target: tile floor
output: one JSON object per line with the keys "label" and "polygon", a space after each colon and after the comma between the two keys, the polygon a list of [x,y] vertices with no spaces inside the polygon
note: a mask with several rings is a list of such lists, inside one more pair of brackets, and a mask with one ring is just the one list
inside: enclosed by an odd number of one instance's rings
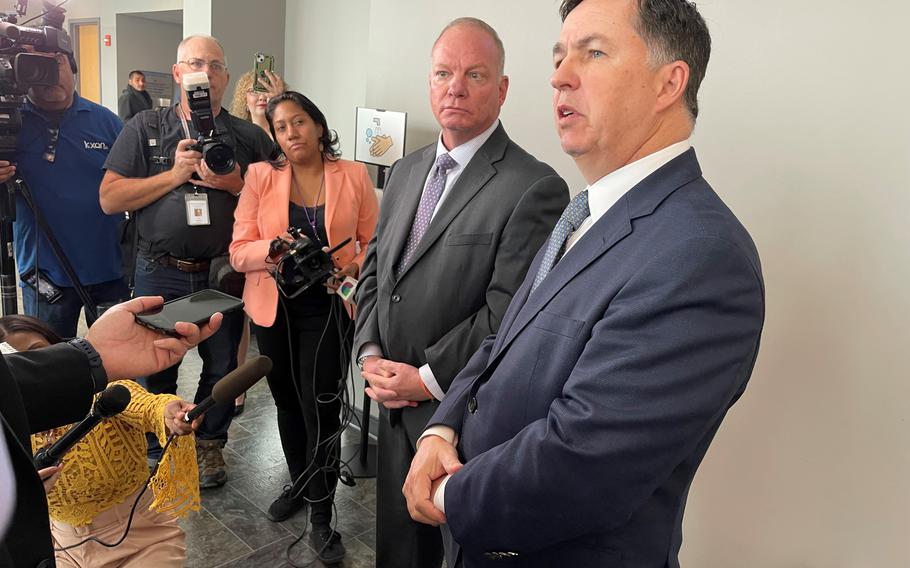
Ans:
{"label": "tile floor", "polygon": [[[290,549],[290,563],[286,551],[307,526],[307,519],[302,511],[281,524],[267,520],[264,512],[289,479],[278,436],[275,408],[265,380],[256,384],[248,394],[245,412],[232,423],[225,451],[229,480],[222,488],[202,490],[202,509],[181,522],[187,534],[188,560],[186,566],[190,568],[233,568],[248,567],[265,568],[302,566],[323,567],[305,538]],[[354,488],[339,483],[335,501],[337,526],[347,549],[347,557],[341,564],[332,565],[347,568],[369,568],[375,565],[375,479],[361,479]],[[201,361],[193,351],[181,365],[178,392],[185,399],[193,400]],[[348,430],[345,434],[345,445],[356,442],[360,433]]]}

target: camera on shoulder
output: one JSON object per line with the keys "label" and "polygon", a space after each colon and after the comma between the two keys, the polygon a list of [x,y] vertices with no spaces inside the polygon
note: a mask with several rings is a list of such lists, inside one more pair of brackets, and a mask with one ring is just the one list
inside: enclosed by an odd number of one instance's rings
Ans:
{"label": "camera on shoulder", "polygon": [[[58,64],[55,59],[42,54],[65,54],[73,66],[71,38],[62,28],[66,11],[50,2],[45,2],[42,27],[36,28],[17,25],[17,13],[0,13],[0,159],[11,161],[16,149],[16,138],[21,128],[21,116],[18,108],[25,102],[25,96],[30,88],[56,85],[59,80]],[[22,8],[18,16],[25,14]]]}

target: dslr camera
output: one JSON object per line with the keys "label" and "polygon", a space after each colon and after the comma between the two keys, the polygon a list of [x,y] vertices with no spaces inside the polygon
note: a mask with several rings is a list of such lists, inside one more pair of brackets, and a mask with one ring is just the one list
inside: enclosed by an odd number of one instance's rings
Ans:
{"label": "dslr camera", "polygon": [[183,74],[183,87],[186,92],[191,119],[194,127],[199,134],[196,143],[188,149],[202,153],[204,162],[213,173],[220,175],[224,175],[233,171],[235,167],[235,155],[232,147],[216,139],[217,131],[210,96],[210,85],[206,73],[201,72]]}
{"label": "dslr camera", "polygon": [[315,243],[298,228],[289,227],[287,232],[293,238],[290,242],[278,236],[271,241],[269,251],[269,262],[275,266],[270,271],[278,286],[279,291],[287,298],[292,299],[313,285],[320,284],[329,279],[335,272],[331,254],[349,244],[351,238],[346,239],[338,245],[327,251],[323,251],[322,247]]}

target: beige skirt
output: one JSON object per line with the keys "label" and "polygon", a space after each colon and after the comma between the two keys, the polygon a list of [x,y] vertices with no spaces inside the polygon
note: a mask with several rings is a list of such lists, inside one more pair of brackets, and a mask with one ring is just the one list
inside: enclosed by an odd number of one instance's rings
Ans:
{"label": "beige skirt", "polygon": [[[186,555],[185,534],[173,516],[147,510],[152,499],[151,490],[147,490],[137,506],[129,534],[121,544],[112,548],[105,547],[93,541],[65,551],[55,553],[57,568],[112,568],[116,567],[133,568],[148,567],[167,568],[184,566]],[[113,543],[120,539],[126,527],[132,505],[136,498],[138,491],[119,504],[99,514],[90,525],[77,527],[52,519],[50,524],[54,548],[60,548],[77,543],[93,535],[106,543]]]}

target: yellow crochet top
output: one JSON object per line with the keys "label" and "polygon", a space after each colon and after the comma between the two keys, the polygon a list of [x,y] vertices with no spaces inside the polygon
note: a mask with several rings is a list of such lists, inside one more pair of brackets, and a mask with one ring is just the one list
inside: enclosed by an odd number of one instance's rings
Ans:
{"label": "yellow crochet top", "polygon": [[[153,395],[133,381],[124,380],[111,383],[124,385],[131,393],[130,403],[123,412],[99,424],[64,456],[60,476],[47,496],[50,517],[73,526],[89,525],[99,513],[123,502],[143,485],[148,477],[146,432],[154,433],[163,447],[167,438],[163,415],[165,405],[179,397],[171,395]],[[171,443],[149,488],[155,498],[148,509],[180,516],[200,508],[200,500],[194,435],[179,436]],[[70,427],[62,427],[31,436],[33,452],[60,438]]]}

